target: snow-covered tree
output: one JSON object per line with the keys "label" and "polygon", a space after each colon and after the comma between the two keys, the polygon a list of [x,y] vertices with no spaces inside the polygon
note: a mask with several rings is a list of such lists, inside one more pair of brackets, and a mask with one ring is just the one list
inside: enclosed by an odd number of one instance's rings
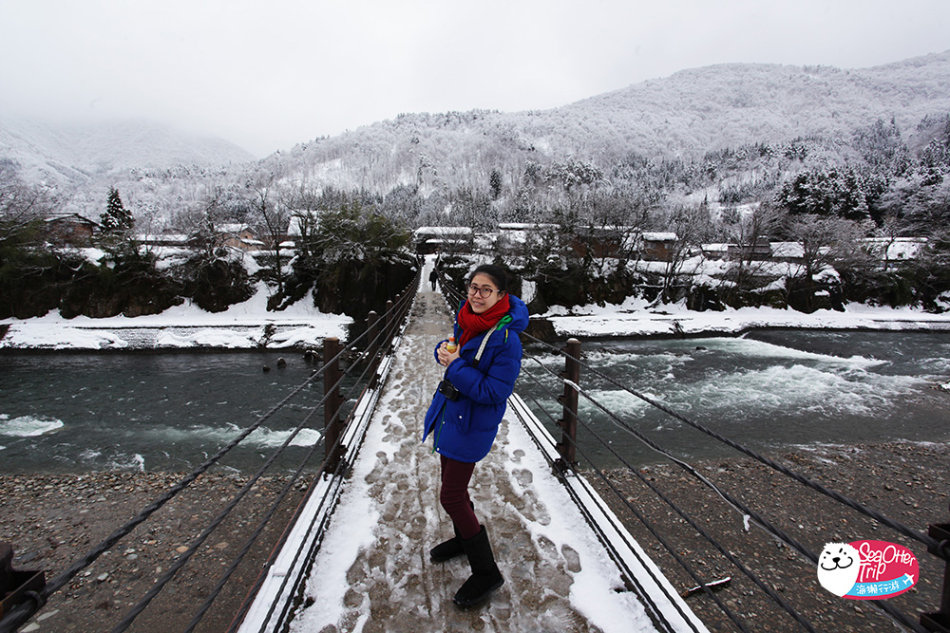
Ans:
{"label": "snow-covered tree", "polygon": [[4,159],[0,161],[0,249],[10,244],[28,241],[41,233],[40,228],[42,218],[54,208],[56,201],[53,193],[43,186],[29,184],[21,180],[12,161]]}
{"label": "snow-covered tree", "polygon": [[134,219],[132,213],[124,207],[119,192],[115,187],[111,187],[109,193],[106,211],[101,214],[100,219],[100,225],[104,233],[124,233],[130,231],[134,225]]}

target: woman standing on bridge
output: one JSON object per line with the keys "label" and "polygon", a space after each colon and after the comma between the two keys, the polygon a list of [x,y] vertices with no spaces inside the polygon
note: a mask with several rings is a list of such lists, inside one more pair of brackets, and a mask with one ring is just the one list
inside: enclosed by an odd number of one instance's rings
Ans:
{"label": "woman standing on bridge", "polygon": [[440,503],[453,521],[455,536],[432,549],[430,555],[432,562],[442,562],[463,554],[468,558],[473,573],[454,596],[455,605],[468,608],[483,601],[504,582],[496,564],[486,530],[474,513],[467,489],[476,463],[485,457],[491,449],[521,366],[522,346],[518,334],[528,326],[528,309],[520,299],[507,293],[507,276],[505,270],[495,265],[482,265],[475,269],[469,282],[467,300],[463,302],[456,317],[453,334],[459,345],[453,352],[444,340],[435,349],[436,360],[447,369],[426,415],[423,440],[432,432],[434,436],[434,451],[440,453],[441,469]]}

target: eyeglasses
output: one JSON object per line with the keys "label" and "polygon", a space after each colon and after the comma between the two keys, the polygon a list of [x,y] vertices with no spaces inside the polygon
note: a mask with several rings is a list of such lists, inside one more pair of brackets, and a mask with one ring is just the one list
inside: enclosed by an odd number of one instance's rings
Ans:
{"label": "eyeglasses", "polygon": [[486,298],[490,296],[493,292],[497,292],[494,288],[488,287],[480,287],[472,283],[468,288],[469,295],[473,295],[477,294],[482,298]]}

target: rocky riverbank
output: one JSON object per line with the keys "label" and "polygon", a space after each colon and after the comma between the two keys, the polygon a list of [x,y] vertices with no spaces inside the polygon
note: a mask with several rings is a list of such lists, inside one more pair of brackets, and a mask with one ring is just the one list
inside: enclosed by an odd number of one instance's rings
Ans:
{"label": "rocky riverbank", "polygon": [[[753,523],[747,531],[742,513],[677,465],[665,464],[641,468],[642,480],[628,470],[610,472],[611,483],[646,521],[639,520],[621,499],[593,474],[590,479],[678,590],[684,593],[698,584],[656,538],[659,533],[675,554],[693,568],[704,584],[731,577],[715,594],[749,631],[777,633],[805,630],[761,588],[647,486],[652,485],[680,508],[729,553],[805,618],[816,631],[868,632],[894,629],[889,617],[880,610],[878,602],[902,611],[917,623],[920,613],[937,611],[945,565],[920,544],[748,457],[694,462],[695,469],[722,490],[818,555],[826,542],[848,542],[865,539],[891,541],[910,548],[921,565],[918,585],[905,594],[883,601],[855,601],[838,598],[818,585],[816,564],[774,538]],[[793,471],[842,494],[914,530],[925,532],[929,524],[950,522],[950,443],[890,443],[869,445],[817,447],[771,457]],[[713,632],[740,630],[707,593],[695,591],[686,601]]]}
{"label": "rocky riverbank", "polygon": [[[44,570],[50,582],[182,479],[180,473],[96,472],[74,475],[0,475],[0,539],[14,545],[14,570]],[[111,630],[191,545],[247,483],[247,477],[227,474],[204,474],[66,584],[21,632],[86,632]],[[184,630],[278,497],[287,482],[278,476],[260,479],[128,630],[154,633]],[[306,482],[297,482],[277,508],[275,518],[262,533],[196,630],[201,631],[225,631],[235,616],[304,493]]]}
{"label": "rocky riverbank", "polygon": [[[51,580],[181,479],[181,475],[162,473],[103,472],[78,475],[0,475],[0,539],[15,545],[15,569],[43,569]],[[211,473],[202,477],[90,566],[72,579],[22,631],[67,633],[111,630],[246,483],[246,477]],[[874,603],[838,599],[818,586],[814,564],[754,526],[746,532],[742,515],[677,466],[655,465],[642,468],[640,474],[699,523],[730,553],[804,616],[817,631],[873,631],[893,628]],[[929,523],[950,521],[950,443],[892,443],[871,445],[827,447],[785,454],[776,458],[793,470],[840,492],[911,528],[925,531]],[[936,611],[944,567],[924,547],[748,458],[713,460],[694,464],[703,475],[817,553],[825,542],[879,539],[905,544],[916,554],[921,570],[918,587],[886,602],[916,619],[922,611]],[[630,471],[612,471],[611,481],[681,558],[689,562],[705,583],[730,576],[731,582],[715,594],[749,631],[782,632],[802,629],[765,594]],[[183,630],[258,524],[286,481],[269,477],[260,482],[128,630],[154,633]],[[304,492],[304,483],[298,483],[222,593],[196,631],[226,631]],[[615,494],[600,483],[603,495],[680,592],[696,583]],[[739,630],[708,595],[696,592],[686,600],[713,632]]]}

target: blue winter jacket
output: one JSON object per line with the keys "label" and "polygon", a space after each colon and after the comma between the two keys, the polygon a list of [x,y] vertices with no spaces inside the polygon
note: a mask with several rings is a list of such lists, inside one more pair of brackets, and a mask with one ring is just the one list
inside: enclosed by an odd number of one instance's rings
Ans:
{"label": "blue winter jacket", "polygon": [[[508,314],[495,326],[477,367],[473,361],[486,333],[475,336],[466,342],[460,351],[460,358],[451,363],[444,376],[460,393],[460,397],[452,402],[437,390],[425,417],[423,441],[433,432],[434,438],[434,450],[447,457],[466,463],[475,463],[487,455],[497,434],[499,425],[506,409],[507,398],[511,395],[521,367],[522,347],[518,334],[527,327],[529,318],[526,305],[517,297],[509,295],[511,306]],[[461,331],[456,318],[454,329],[456,340],[460,339]]]}

